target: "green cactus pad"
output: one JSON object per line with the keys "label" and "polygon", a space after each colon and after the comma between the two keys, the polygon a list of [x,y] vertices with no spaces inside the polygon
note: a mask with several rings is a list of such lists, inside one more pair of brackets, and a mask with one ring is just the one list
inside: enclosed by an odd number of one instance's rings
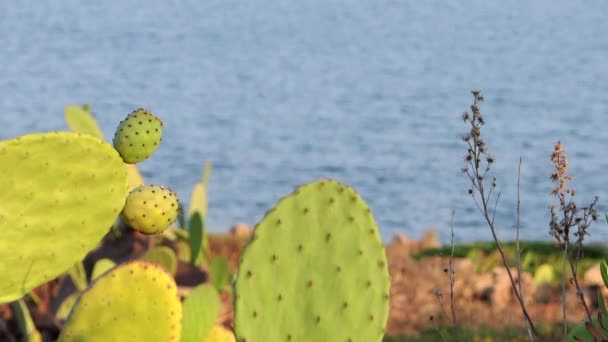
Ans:
{"label": "green cactus pad", "polygon": [[96,262],[93,268],[91,276],[91,281],[95,280],[97,278],[105,273],[112,268],[116,266],[116,264],[113,260],[106,258],[102,258]]}
{"label": "green cactus pad", "polygon": [[40,284],[50,281],[84,258],[87,253],[94,248],[110,228],[118,216],[124,204],[127,191],[127,179],[122,160],[112,146],[90,135],[69,132],[29,134],[16,139],[0,142],[0,244],[0,303],[8,302],[19,298]]}
{"label": "green cactus pad", "polygon": [[218,293],[212,285],[208,284],[204,284],[196,287],[190,292],[184,301],[183,306],[183,317],[182,342],[199,341],[203,341],[205,337],[209,334],[220,312],[221,301]]}
{"label": "green cactus pad", "polygon": [[126,163],[133,164],[140,162],[151,156],[158,147],[162,139],[162,128],[163,124],[161,120],[141,107],[127,116],[127,118],[120,123],[116,131],[113,141],[114,146]]}
{"label": "green cactus pad", "polygon": [[96,121],[89,111],[81,107],[74,105],[68,105],[65,109],[65,119],[68,125],[72,130],[77,132],[89,134],[97,137],[103,140],[103,134]]}
{"label": "green cactus pad", "polygon": [[235,331],[238,341],[256,342],[293,341],[381,341],[388,316],[390,283],[385,252],[376,224],[370,210],[359,195],[352,188],[332,180],[322,179],[313,183],[301,186],[292,194],[282,199],[255,228],[253,239],[246,248],[241,261],[235,286]]}
{"label": "green cactus pad", "polygon": [[534,285],[550,284],[554,282],[555,278],[555,272],[553,266],[552,266],[548,264],[541,264],[537,269],[534,275],[533,279]]}
{"label": "green cactus pad", "polygon": [[98,278],[80,297],[74,306],[64,327],[60,341],[180,341],[181,327],[182,310],[175,282],[171,276],[158,265],[142,261],[134,261],[120,265]]}
{"label": "green cactus pad", "polygon": [[176,274],[177,270],[178,260],[177,256],[173,250],[169,247],[165,246],[158,246],[150,249],[145,252],[141,257],[142,260],[146,260],[157,264],[163,267],[173,276]]}
{"label": "green cactus pad", "polygon": [[133,228],[144,234],[153,234],[161,232],[174,222],[177,217],[179,205],[176,195],[170,190],[164,187],[155,185],[147,185],[134,188],[127,197],[125,206],[123,210],[123,216],[128,224]]}
{"label": "green cactus pad", "polygon": [[73,307],[80,295],[80,292],[75,292],[66,297],[61,303],[58,308],[56,312],[55,317],[60,320],[66,320]]}
{"label": "green cactus pad", "polygon": [[228,257],[224,255],[220,255],[213,258],[210,263],[208,272],[211,278],[212,285],[214,285],[218,292],[221,292],[229,281],[231,276]]}

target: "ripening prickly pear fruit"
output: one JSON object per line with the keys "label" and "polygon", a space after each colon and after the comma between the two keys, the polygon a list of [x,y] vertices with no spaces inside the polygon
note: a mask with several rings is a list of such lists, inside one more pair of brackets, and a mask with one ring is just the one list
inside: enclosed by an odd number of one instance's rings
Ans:
{"label": "ripening prickly pear fruit", "polygon": [[123,212],[123,216],[128,224],[134,229],[145,234],[153,234],[161,232],[174,222],[178,214],[178,209],[179,205],[177,197],[170,189],[156,185],[145,185],[136,188],[131,191],[127,197]]}
{"label": "ripening prickly pear fruit", "polygon": [[125,163],[134,164],[143,161],[152,155],[162,140],[162,128],[163,124],[161,120],[143,108],[139,108],[127,116],[127,118],[120,123],[113,139],[113,145],[123,159]]}

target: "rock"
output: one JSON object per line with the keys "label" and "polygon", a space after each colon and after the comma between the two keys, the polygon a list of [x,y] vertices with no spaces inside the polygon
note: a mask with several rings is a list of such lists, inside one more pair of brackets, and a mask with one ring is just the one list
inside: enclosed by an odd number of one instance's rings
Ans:
{"label": "rock", "polygon": [[488,296],[488,291],[492,290],[494,286],[494,282],[492,274],[482,274],[474,278],[473,289],[474,297],[478,298],[483,301],[489,301],[490,299]]}
{"label": "rock", "polygon": [[583,279],[583,291],[588,299],[592,307],[598,307],[598,292],[602,294],[604,299],[607,304],[608,302],[608,289],[604,283],[601,273],[600,268],[601,270],[600,264],[596,264],[588,269],[584,274]]}
{"label": "rock", "polygon": [[592,285],[601,286],[605,286],[601,275],[600,268],[600,264],[596,264],[588,269],[584,274],[583,278],[583,282],[584,282],[586,286],[594,286]]}
{"label": "rock", "polygon": [[[494,292],[492,298],[492,304],[499,308],[507,306],[512,301],[517,301],[511,282],[511,281],[505,268],[501,267],[495,267],[491,270],[494,277]],[[521,276],[522,278],[522,287],[524,294],[524,301],[531,301],[535,294],[536,288],[534,284],[532,275],[527,272],[522,272]],[[510,270],[517,288],[518,286],[517,268],[511,268]]]}
{"label": "rock", "polygon": [[231,228],[230,233],[235,237],[244,239],[248,239],[252,234],[253,230],[249,225],[242,223],[237,223]]}
{"label": "rock", "polygon": [[409,257],[411,253],[415,252],[417,243],[409,238],[403,234],[397,234],[390,243],[387,247],[387,253],[398,255],[405,255]]}
{"label": "rock", "polygon": [[437,248],[441,246],[438,239],[438,235],[437,232],[431,229],[424,232],[419,242],[418,247],[420,249]]}

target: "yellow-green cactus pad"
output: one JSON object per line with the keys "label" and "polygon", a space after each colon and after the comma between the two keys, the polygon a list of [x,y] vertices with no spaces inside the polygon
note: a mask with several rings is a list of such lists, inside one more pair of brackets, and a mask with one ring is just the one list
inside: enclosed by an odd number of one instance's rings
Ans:
{"label": "yellow-green cactus pad", "polygon": [[388,317],[390,283],[385,252],[375,221],[370,210],[358,193],[350,187],[332,180],[322,179],[300,187],[292,194],[282,199],[255,228],[253,238],[244,251],[235,286],[235,331],[238,342],[323,341],[349,341],[378,342],[382,340]]}
{"label": "yellow-green cactus pad", "polygon": [[177,285],[171,276],[161,267],[145,261],[133,261],[118,266],[100,277],[82,294],[73,308],[63,329],[60,341],[85,341],[89,342],[102,341],[180,341],[181,329],[182,310],[177,291]]}
{"label": "yellow-green cactus pad", "polygon": [[97,278],[105,273],[112,268],[116,266],[116,264],[113,260],[106,258],[102,258],[96,262],[93,268],[91,276],[91,281],[95,280]]}
{"label": "yellow-green cactus pad", "polygon": [[0,143],[0,303],[12,301],[21,297],[37,286],[53,279],[84,258],[87,253],[94,248],[116,220],[124,204],[127,193],[127,178],[122,159],[110,144],[89,135],[69,132],[31,134]]}
{"label": "yellow-green cactus pad", "polygon": [[[69,105],[65,109],[65,119],[68,125],[73,131],[93,135],[103,140],[103,134],[97,122],[89,110],[86,109],[79,106]],[[137,168],[134,164],[125,164],[127,171],[129,186],[129,191],[144,184],[143,178]]]}
{"label": "yellow-green cactus pad", "polygon": [[204,342],[235,342],[235,338],[233,333],[229,330],[220,325],[215,325],[211,330],[210,334],[205,338]]}

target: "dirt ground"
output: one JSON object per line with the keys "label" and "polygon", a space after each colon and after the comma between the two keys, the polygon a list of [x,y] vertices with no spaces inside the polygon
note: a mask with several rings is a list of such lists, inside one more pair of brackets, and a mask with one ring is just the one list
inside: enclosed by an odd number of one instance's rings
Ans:
{"label": "dirt ground", "polygon": [[[391,280],[390,311],[387,333],[394,336],[405,334],[416,335],[423,329],[442,323],[450,323],[452,319],[450,301],[449,257],[427,257],[418,261],[412,258],[412,253],[431,246],[438,246],[436,239],[431,231],[418,241],[396,238],[386,246],[386,250]],[[484,274],[475,273],[475,264],[467,259],[454,259],[452,265],[454,272],[454,309],[458,325],[473,328],[483,326],[499,329],[515,326],[525,326],[519,303],[513,293],[505,268],[497,267]],[[533,321],[548,325],[560,324],[563,320],[562,311],[561,288],[557,286],[535,286],[529,273],[524,273],[522,277],[526,306]],[[228,237],[211,240],[211,249],[214,254],[228,255],[232,265],[236,269],[244,241]],[[570,286],[567,296],[567,316],[569,321],[579,322],[585,318],[585,312],[576,296],[574,288]],[[230,296],[225,296],[223,323],[231,327],[232,314]],[[597,303],[597,287],[585,287],[587,303]],[[513,275],[517,274],[513,268]]]}
{"label": "dirt ground", "polygon": [[[387,328],[387,334],[395,336],[404,334],[415,335],[425,328],[444,323],[451,323],[452,317],[449,271],[449,257],[425,257],[419,261],[412,258],[412,253],[438,244],[434,235],[430,232],[417,241],[398,236],[386,246],[386,251],[391,279],[390,312]],[[504,268],[497,267],[483,274],[476,273],[474,263],[467,259],[453,259],[454,280],[454,309],[458,326],[475,327],[485,326],[500,329],[512,326],[525,326],[518,302],[513,294],[509,280]],[[54,317],[54,313],[62,299],[75,289],[68,277],[62,277],[36,289],[38,304],[29,303],[33,318],[38,328],[46,336],[57,337],[62,324]],[[534,285],[531,274],[523,273],[522,281],[527,307],[533,321],[545,324],[559,324],[562,320],[561,290],[558,286]],[[144,252],[150,239],[133,233],[118,241],[105,241],[102,248],[90,254],[85,260],[85,269],[90,270],[95,261],[103,257],[109,257],[118,262],[132,259]],[[228,234],[209,237],[210,255],[226,255],[229,259],[231,270],[236,271],[241,253],[250,232],[242,226]],[[194,286],[207,280],[206,271],[192,268],[188,263],[180,263],[176,279],[184,293]],[[570,287],[567,298],[568,319],[578,323],[585,318],[584,311],[577,298],[574,289]],[[9,305],[0,306],[0,341],[3,334],[17,330]],[[218,322],[232,328],[232,306],[230,293],[222,293],[223,307]],[[592,305],[596,302],[598,287],[583,283],[586,299]]]}

